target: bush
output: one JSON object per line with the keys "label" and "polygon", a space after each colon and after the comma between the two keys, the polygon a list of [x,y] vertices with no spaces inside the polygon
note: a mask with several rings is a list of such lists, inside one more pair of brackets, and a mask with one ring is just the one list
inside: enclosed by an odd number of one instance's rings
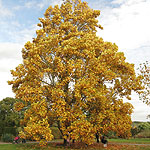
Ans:
{"label": "bush", "polygon": [[0,135],[1,137],[3,133],[3,129],[0,125]]}
{"label": "bush", "polygon": [[3,133],[4,134],[11,134],[15,136],[17,135],[16,128],[12,127],[5,127]]}
{"label": "bush", "polygon": [[1,141],[6,142],[13,142],[13,135],[8,133],[4,134],[1,136]]}

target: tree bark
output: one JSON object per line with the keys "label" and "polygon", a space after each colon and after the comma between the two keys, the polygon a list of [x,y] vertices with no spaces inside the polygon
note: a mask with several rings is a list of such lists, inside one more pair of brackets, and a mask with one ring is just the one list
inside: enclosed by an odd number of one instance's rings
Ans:
{"label": "tree bark", "polygon": [[67,139],[64,138],[64,144],[66,147],[67,143]]}
{"label": "tree bark", "polygon": [[99,134],[97,132],[96,135],[97,143],[99,143]]}
{"label": "tree bark", "polygon": [[74,140],[73,138],[72,143],[75,143],[75,139]]}

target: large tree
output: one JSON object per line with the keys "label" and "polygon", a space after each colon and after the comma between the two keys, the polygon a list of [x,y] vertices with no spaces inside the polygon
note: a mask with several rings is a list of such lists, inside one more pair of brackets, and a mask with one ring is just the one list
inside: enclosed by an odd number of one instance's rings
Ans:
{"label": "large tree", "polygon": [[[68,136],[69,137],[74,140],[79,140],[88,144],[92,143],[95,135],[104,134],[111,130],[115,131],[120,136],[130,136],[132,105],[129,103],[123,103],[123,97],[130,99],[131,91],[135,91],[141,88],[138,77],[135,76],[134,65],[125,61],[125,57],[123,53],[118,51],[117,45],[110,42],[104,42],[103,39],[96,35],[97,28],[103,28],[98,23],[97,17],[100,15],[100,11],[91,9],[86,2],[81,2],[81,0],[65,0],[60,7],[57,5],[52,8],[51,6],[45,11],[44,18],[40,18],[40,23],[37,25],[42,28],[36,31],[37,37],[31,42],[27,42],[22,50],[23,63],[17,66],[15,70],[10,70],[13,76],[13,80],[7,83],[14,85],[12,88],[17,98],[21,98],[25,102],[24,107],[30,102],[30,106],[25,113],[24,121],[26,125],[21,135],[27,138],[32,138],[35,140],[50,140],[53,138],[49,126],[54,121],[58,122],[58,127],[63,135],[65,143]],[[23,104],[19,104],[18,107],[23,107]]]}

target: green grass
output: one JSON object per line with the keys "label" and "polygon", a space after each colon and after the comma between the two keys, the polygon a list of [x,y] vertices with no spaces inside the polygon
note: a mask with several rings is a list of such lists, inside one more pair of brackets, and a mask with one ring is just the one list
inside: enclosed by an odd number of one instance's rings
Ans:
{"label": "green grass", "polygon": [[[146,144],[150,144],[150,138],[133,138],[129,139],[108,139],[109,142],[118,143],[133,143]],[[59,142],[63,142],[63,139],[56,139],[52,141]]]}
{"label": "green grass", "polygon": [[109,142],[124,143],[132,143],[145,144],[150,144],[150,138],[134,138],[136,139],[132,138],[134,139],[108,139]]}
{"label": "green grass", "polygon": [[0,144],[0,150],[17,150],[16,147],[16,145],[10,144]]}

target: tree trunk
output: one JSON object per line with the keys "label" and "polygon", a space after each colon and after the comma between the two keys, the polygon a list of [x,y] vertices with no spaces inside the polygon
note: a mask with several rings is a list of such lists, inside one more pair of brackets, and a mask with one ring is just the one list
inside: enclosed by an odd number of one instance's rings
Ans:
{"label": "tree trunk", "polygon": [[64,144],[66,147],[67,143],[67,139],[64,139]]}
{"label": "tree trunk", "polygon": [[99,143],[99,134],[97,132],[96,135],[97,143]]}
{"label": "tree trunk", "polygon": [[74,140],[73,138],[72,143],[75,143],[75,139]]}

